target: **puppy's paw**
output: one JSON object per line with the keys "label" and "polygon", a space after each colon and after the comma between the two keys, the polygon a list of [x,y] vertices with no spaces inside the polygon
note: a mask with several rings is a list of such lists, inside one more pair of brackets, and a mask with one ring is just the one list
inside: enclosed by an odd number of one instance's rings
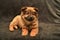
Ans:
{"label": "puppy's paw", "polygon": [[28,30],[26,29],[22,29],[22,36],[24,36],[28,35]]}
{"label": "puppy's paw", "polygon": [[32,37],[36,36],[36,33],[35,32],[31,32],[30,36]]}
{"label": "puppy's paw", "polygon": [[30,34],[31,37],[33,37],[37,35],[38,33],[38,29],[32,29],[32,30]]}
{"label": "puppy's paw", "polygon": [[14,31],[14,28],[12,27],[9,28],[10,31]]}

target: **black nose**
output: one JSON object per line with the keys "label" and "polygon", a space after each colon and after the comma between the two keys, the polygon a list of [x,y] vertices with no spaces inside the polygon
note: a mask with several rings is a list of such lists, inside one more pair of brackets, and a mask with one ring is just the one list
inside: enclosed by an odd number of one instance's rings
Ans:
{"label": "black nose", "polygon": [[34,18],[30,16],[29,18],[29,16],[25,18],[27,21],[33,21],[34,19]]}

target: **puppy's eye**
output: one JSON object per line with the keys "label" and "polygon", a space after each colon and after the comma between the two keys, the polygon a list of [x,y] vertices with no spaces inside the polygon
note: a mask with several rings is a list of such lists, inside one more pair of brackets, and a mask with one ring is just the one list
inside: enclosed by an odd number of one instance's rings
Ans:
{"label": "puppy's eye", "polygon": [[29,12],[25,13],[28,14],[29,14]]}
{"label": "puppy's eye", "polygon": [[33,11],[33,15],[36,15],[38,13],[34,12]]}
{"label": "puppy's eye", "polygon": [[29,12],[25,11],[24,10],[24,14],[29,14]]}
{"label": "puppy's eye", "polygon": [[23,12],[26,13],[26,11]]}

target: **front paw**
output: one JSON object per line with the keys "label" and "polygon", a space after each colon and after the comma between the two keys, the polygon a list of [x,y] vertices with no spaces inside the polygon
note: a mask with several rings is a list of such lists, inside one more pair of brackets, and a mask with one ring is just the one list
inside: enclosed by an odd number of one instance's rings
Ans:
{"label": "front paw", "polygon": [[32,37],[36,36],[36,33],[35,32],[31,32],[30,35]]}
{"label": "front paw", "polygon": [[10,31],[14,31],[14,28],[12,27],[9,28]]}
{"label": "front paw", "polygon": [[33,37],[37,35],[38,33],[38,29],[33,29],[30,34],[31,37]]}
{"label": "front paw", "polygon": [[28,34],[28,30],[26,29],[22,29],[22,36],[27,36]]}

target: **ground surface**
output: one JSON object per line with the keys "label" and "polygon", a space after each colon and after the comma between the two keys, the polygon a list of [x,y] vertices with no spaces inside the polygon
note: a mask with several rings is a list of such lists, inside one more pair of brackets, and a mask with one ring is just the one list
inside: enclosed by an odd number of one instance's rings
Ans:
{"label": "ground surface", "polygon": [[[31,1],[31,0],[28,1],[28,0],[0,0],[0,40],[60,40],[60,24],[59,23],[55,23],[53,22],[53,18],[54,20],[58,18],[55,18],[53,15],[50,14],[50,12],[49,12],[48,7],[46,6],[46,2],[45,2],[46,0],[33,0]],[[14,32],[11,32],[9,31],[8,27],[11,20],[13,19],[16,15],[20,14],[20,8],[24,6],[28,6],[31,5],[38,8],[39,9],[38,15],[39,14],[39,32],[38,35],[36,37],[33,37],[34,38],[30,37],[29,35],[25,37],[23,37],[21,36],[21,29],[15,30]],[[51,1],[51,0],[50,0]],[[59,19],[58,19],[59,20]]]}
{"label": "ground surface", "polygon": [[[3,18],[5,17],[1,18],[0,23],[0,40],[41,40],[39,39],[44,40],[60,40],[60,24],[56,24],[44,23],[40,23],[39,26],[39,34],[35,37],[30,37],[29,35],[25,37],[22,37],[21,34],[21,29],[15,30],[14,32],[10,32],[8,28],[9,23],[11,19],[12,18]],[[10,19],[10,20],[9,21],[9,19]]]}

